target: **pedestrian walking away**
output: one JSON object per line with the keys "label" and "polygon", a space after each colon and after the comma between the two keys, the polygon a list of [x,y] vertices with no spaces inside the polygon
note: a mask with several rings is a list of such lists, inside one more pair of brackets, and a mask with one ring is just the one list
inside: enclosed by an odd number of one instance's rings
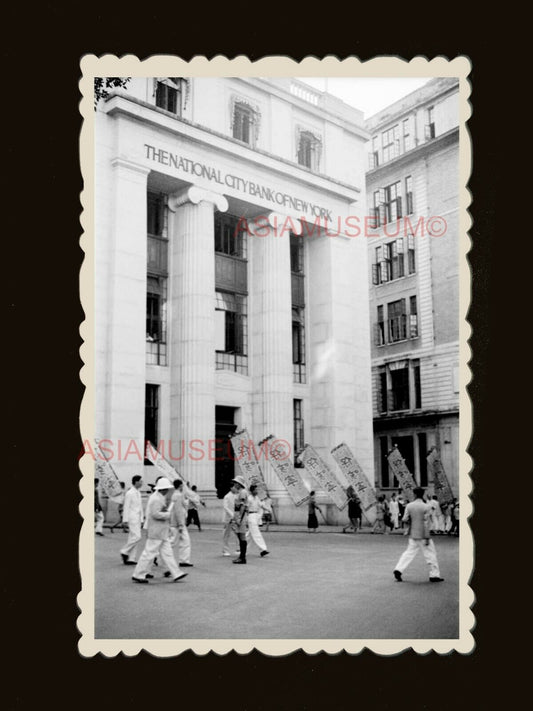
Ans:
{"label": "pedestrian walking away", "polygon": [[239,543],[239,557],[232,561],[235,564],[246,564],[247,538],[247,530],[248,526],[247,519],[247,504],[248,496],[244,479],[242,476],[238,475],[231,482],[237,486],[237,491],[235,495],[234,508],[234,514],[233,529],[237,536]]}
{"label": "pedestrian walking away", "polygon": [[100,503],[99,492],[99,479],[95,477],[94,503],[95,505],[95,534],[99,536],[104,536],[103,532],[104,516],[103,510]]}
{"label": "pedestrian walking away", "polygon": [[186,523],[187,527],[190,523],[194,523],[197,527],[199,531],[202,531],[199,516],[199,505],[206,506],[200,496],[197,492],[197,486],[193,485],[189,492],[189,497],[188,510]]}
{"label": "pedestrian walking away", "polygon": [[175,559],[170,541],[170,519],[171,513],[169,509],[171,505],[169,494],[173,486],[166,477],[161,477],[156,483],[154,492],[150,497],[146,508],[147,536],[146,544],[133,573],[132,580],[137,583],[148,583],[148,577],[153,577],[149,570],[156,556],[160,556],[171,575],[173,582],[177,582],[188,574],[181,571]]}
{"label": "pedestrian walking away", "polygon": [[322,514],[320,507],[316,504],[315,497],[315,491],[310,491],[310,498],[308,504],[308,518],[307,527],[310,533],[316,533],[318,530],[318,520],[316,514],[316,509]]}
{"label": "pedestrian walking away", "polygon": [[123,528],[128,534],[128,538],[124,547],[120,550],[120,554],[125,565],[136,565],[136,555],[139,544],[141,540],[141,529],[144,517],[142,503],[142,499],[140,491],[143,481],[141,475],[133,475],[131,488],[125,494],[122,516],[122,522]]}
{"label": "pedestrian walking away", "polygon": [[257,494],[257,486],[253,483],[249,490],[249,495],[247,500],[248,516],[248,526],[250,535],[253,541],[260,550],[260,557],[264,557],[269,554],[266,544],[259,528],[259,524],[261,520],[263,508],[262,503]]}
{"label": "pedestrian walking away", "polygon": [[435,546],[430,537],[431,506],[424,501],[424,488],[416,487],[413,491],[415,500],[406,505],[403,521],[409,525],[407,532],[409,539],[408,546],[401,556],[393,572],[396,582],[402,582],[402,575],[405,570],[414,559],[419,551],[421,551],[429,568],[429,582],[442,582]]}

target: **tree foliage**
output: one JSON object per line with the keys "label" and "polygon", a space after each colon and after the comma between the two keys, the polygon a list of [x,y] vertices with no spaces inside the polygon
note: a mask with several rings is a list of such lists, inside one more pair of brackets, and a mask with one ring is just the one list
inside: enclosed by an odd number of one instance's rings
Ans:
{"label": "tree foliage", "polygon": [[106,99],[112,89],[117,88],[125,88],[127,85],[131,78],[118,78],[114,77],[110,78],[95,77],[94,82],[94,108],[96,108],[100,99]]}

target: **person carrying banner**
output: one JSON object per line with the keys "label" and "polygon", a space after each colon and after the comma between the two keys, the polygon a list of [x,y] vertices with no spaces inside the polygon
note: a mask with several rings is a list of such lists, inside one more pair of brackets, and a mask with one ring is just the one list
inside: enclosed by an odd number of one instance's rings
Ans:
{"label": "person carrying banner", "polygon": [[180,571],[174,556],[170,540],[170,516],[168,495],[173,486],[166,477],[160,477],[156,483],[154,492],[150,497],[146,508],[147,534],[146,544],[133,573],[132,580],[137,583],[149,583],[148,577],[153,577],[150,572],[151,565],[158,554],[170,572],[174,583],[182,579],[188,574]]}
{"label": "person carrying banner", "polygon": [[94,504],[95,502],[95,534],[99,536],[104,536],[103,532],[104,516],[102,507],[100,503],[99,494],[99,479],[95,477]]}
{"label": "person carrying banner", "polygon": [[408,546],[401,556],[393,572],[396,582],[402,582],[402,574],[421,550],[429,568],[429,582],[442,582],[435,546],[430,537],[430,530],[431,506],[423,501],[424,489],[416,486],[413,490],[415,500],[407,504],[403,519],[405,523],[409,524],[408,532],[409,538]]}
{"label": "person carrying banner", "polygon": [[362,512],[360,502],[354,490],[351,486],[347,488],[348,502],[348,512],[349,524],[342,529],[342,533],[346,533],[346,530],[351,529],[356,533],[360,525]]}
{"label": "person carrying banner", "polygon": [[248,496],[246,490],[246,485],[243,477],[238,474],[232,481],[238,488],[235,495],[234,506],[234,520],[232,525],[233,529],[236,534],[239,541],[239,548],[240,552],[238,558],[232,561],[235,564],[246,564],[247,536],[247,502]]}
{"label": "person carrying banner", "polygon": [[248,516],[248,525],[251,538],[260,550],[260,557],[264,557],[269,554],[266,544],[259,528],[259,524],[261,520],[263,507],[262,503],[257,494],[257,485],[251,484],[249,491],[249,495],[247,500]]}
{"label": "person carrying banner", "polygon": [[141,528],[144,518],[140,491],[143,481],[141,475],[134,475],[132,478],[132,485],[125,495],[122,516],[122,522],[124,530],[128,533],[128,539],[124,547],[120,550],[120,554],[125,565],[136,565],[137,561],[135,559],[138,546],[141,540]]}
{"label": "person carrying banner", "polygon": [[310,491],[310,497],[308,503],[308,516],[307,527],[310,533],[316,533],[318,530],[318,520],[315,511],[318,510],[322,514],[320,507],[316,504],[315,495],[315,491]]}

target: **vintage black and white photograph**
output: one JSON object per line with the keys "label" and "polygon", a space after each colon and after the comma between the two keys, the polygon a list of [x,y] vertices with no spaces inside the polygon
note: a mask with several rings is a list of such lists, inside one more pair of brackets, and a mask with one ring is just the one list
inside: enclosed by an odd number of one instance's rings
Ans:
{"label": "vintage black and white photograph", "polygon": [[84,182],[81,244],[85,257],[80,277],[85,395],[81,406],[83,523],[80,540],[79,649],[83,655],[149,652],[163,656],[191,649],[197,653],[260,650],[269,654],[370,649],[381,653],[470,651],[473,647],[472,534],[469,524],[471,405],[467,394],[470,281],[468,263],[470,140],[465,126],[471,111],[468,58],[377,58],[370,61],[267,58],[253,63],[240,59],[100,57],[87,55],[81,60],[82,128],[80,158]]}

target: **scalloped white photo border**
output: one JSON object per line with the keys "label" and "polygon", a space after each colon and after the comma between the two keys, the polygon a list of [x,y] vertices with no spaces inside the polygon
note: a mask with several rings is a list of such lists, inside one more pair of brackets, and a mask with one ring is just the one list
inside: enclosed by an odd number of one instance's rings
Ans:
{"label": "scalloped white photo border", "polygon": [[77,600],[80,610],[77,622],[81,635],[78,647],[81,656],[90,657],[100,653],[109,658],[121,653],[133,657],[143,650],[155,656],[172,657],[188,650],[202,656],[212,652],[222,656],[232,651],[245,655],[256,649],[267,656],[284,656],[301,649],[310,656],[321,652],[358,654],[367,649],[379,655],[395,655],[410,649],[419,654],[456,652],[469,655],[475,648],[473,605],[476,597],[469,584],[474,568],[474,539],[468,521],[473,512],[471,471],[472,461],[466,450],[472,436],[472,404],[466,390],[471,379],[469,338],[472,331],[466,317],[470,305],[471,277],[467,255],[471,246],[469,234],[472,222],[468,209],[472,196],[467,187],[472,168],[471,141],[466,123],[471,114],[469,75],[473,66],[465,55],[450,59],[441,56],[430,59],[418,55],[410,60],[395,56],[376,57],[364,62],[353,56],[342,60],[329,54],[326,58],[308,57],[299,62],[284,56],[274,56],[252,61],[245,56],[233,58],[197,56],[189,62],[172,55],[153,56],[143,60],[135,56],[87,55],[81,59],[80,110],[83,119],[80,134],[80,163],[84,186],[81,196],[82,212],[80,220],[83,231],[80,242],[85,255],[80,272],[80,295],[85,317],[79,328],[84,342],[79,351],[84,364],[79,374],[85,388],[80,409],[80,428],[82,440],[94,441],[95,384],[94,331],[94,216],[93,212],[94,180],[94,77],[111,76],[149,77],[161,75],[231,77],[237,76],[334,77],[457,77],[459,81],[460,115],[459,134],[459,240],[460,378],[459,493],[461,524],[459,567],[459,637],[452,639],[338,639],[277,640],[267,639],[160,639],[95,639],[94,586],[94,517],[92,503],[94,480],[94,462],[87,453],[80,461],[80,490],[82,497],[79,507],[83,520],[79,541],[79,562],[82,584]]}

